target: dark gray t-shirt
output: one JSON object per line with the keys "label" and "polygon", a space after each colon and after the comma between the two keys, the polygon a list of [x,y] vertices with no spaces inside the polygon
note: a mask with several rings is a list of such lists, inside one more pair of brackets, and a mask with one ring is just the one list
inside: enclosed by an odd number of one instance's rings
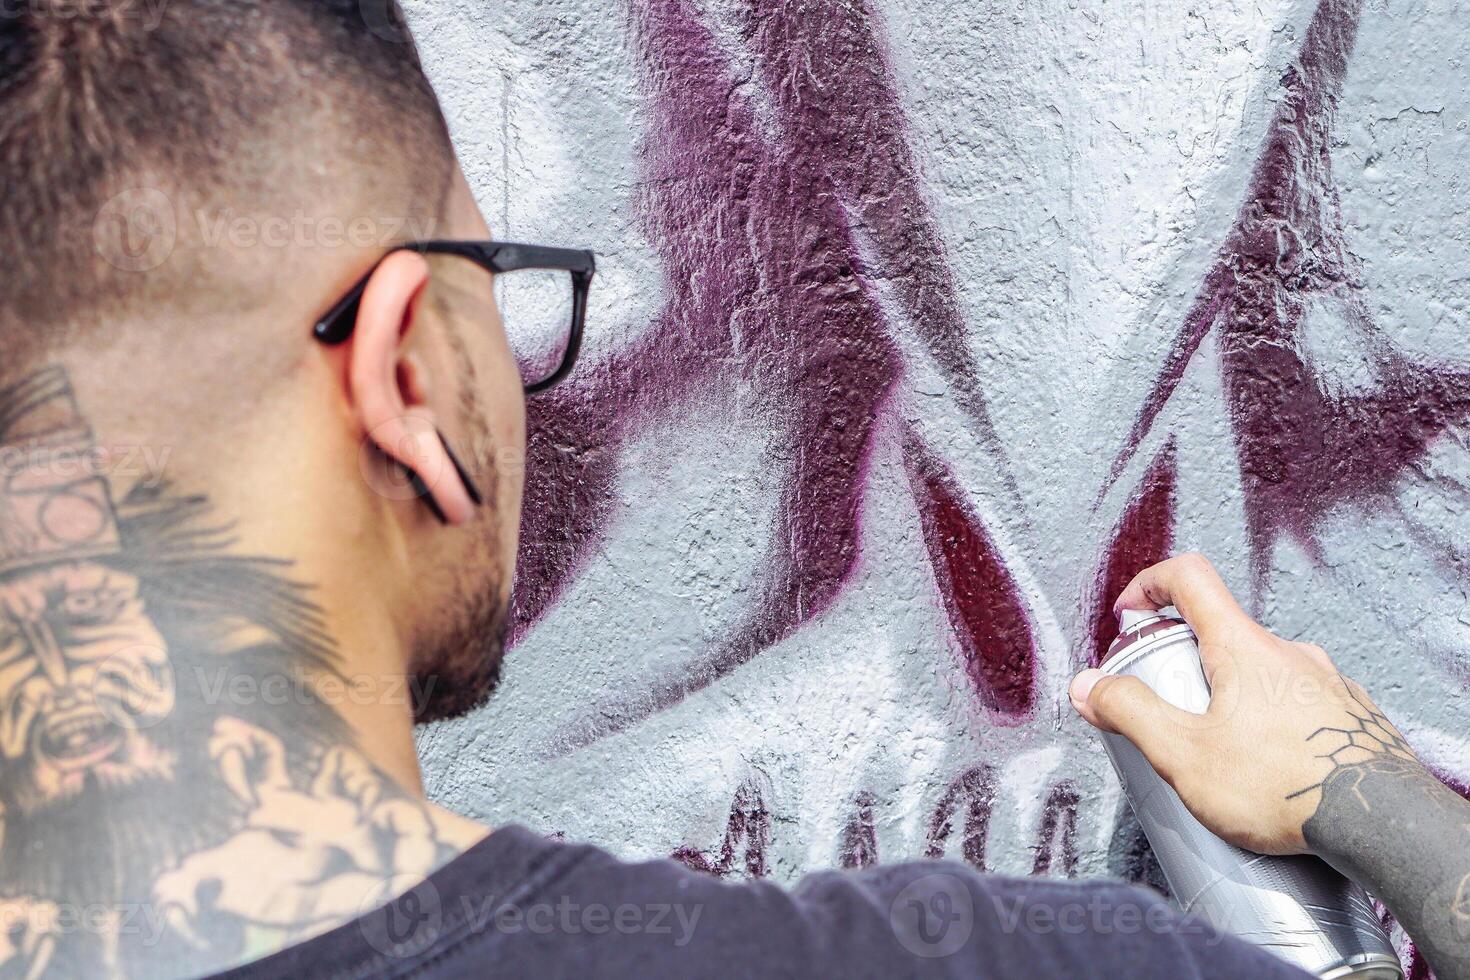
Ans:
{"label": "dark gray t-shirt", "polygon": [[767,882],[723,882],[667,860],[627,864],[594,847],[549,841],[518,826],[499,830],[389,905],[320,937],[229,973],[227,977],[401,977],[432,978],[633,976],[642,978],[835,977],[1077,978],[1305,980],[1309,976],[1254,947],[1177,915],[1154,893],[1122,885],[983,876],[958,863],[926,862],[811,875],[790,891]]}

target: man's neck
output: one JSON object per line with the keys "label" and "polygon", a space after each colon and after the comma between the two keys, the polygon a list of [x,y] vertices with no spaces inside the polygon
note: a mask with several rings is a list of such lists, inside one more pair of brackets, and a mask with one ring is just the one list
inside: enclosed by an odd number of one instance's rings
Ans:
{"label": "man's neck", "polygon": [[161,477],[119,479],[65,371],[50,368],[0,388],[0,817],[0,912],[8,918],[0,937],[0,972],[47,966],[65,975],[165,976],[203,973],[250,959],[347,921],[411,886],[485,832],[423,803],[412,739],[413,692],[405,677],[405,642],[367,572],[346,582],[325,553],[283,544],[304,537],[285,521],[247,521],[211,499]]}

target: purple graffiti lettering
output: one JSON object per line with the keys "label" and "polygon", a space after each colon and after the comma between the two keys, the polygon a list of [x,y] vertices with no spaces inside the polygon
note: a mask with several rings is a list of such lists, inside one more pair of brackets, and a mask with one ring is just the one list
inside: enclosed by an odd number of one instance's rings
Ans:
{"label": "purple graffiti lettering", "polygon": [[872,242],[865,272],[891,282],[904,316],[911,322],[975,425],[975,431],[1002,466],[1002,477],[1013,489],[1004,448],[997,438],[982,395],[953,276],[936,222],[932,217],[905,134],[907,126],[886,51],[875,27],[875,15],[867,5],[839,2],[790,3],[785,0],[746,0],[737,14],[743,33],[752,39],[765,83],[787,126],[787,136],[814,150],[806,159],[824,169],[826,178],[851,210],[857,226]]}
{"label": "purple graffiti lettering", "polygon": [[1076,840],[1077,810],[1080,799],[1077,788],[1067,781],[1053,787],[1046,800],[1035,846],[1035,858],[1031,874],[1036,875],[1056,874],[1068,877],[1076,877],[1078,858]]}
{"label": "purple graffiti lettering", "polygon": [[945,857],[946,845],[954,831],[957,816],[963,806],[964,822],[961,851],[964,860],[982,872],[987,870],[986,850],[990,819],[995,793],[995,774],[990,766],[977,766],[965,772],[948,786],[935,809],[928,829],[925,856],[931,860]]}
{"label": "purple graffiti lettering", "polygon": [[846,869],[856,869],[868,867],[879,861],[874,809],[877,801],[874,795],[867,791],[860,791],[854,799],[855,809],[843,830],[838,854],[840,866]]}
{"label": "purple graffiti lettering", "polygon": [[738,788],[730,812],[724,837],[714,856],[692,846],[680,847],[670,856],[693,870],[724,878],[735,871],[737,851],[743,849],[743,868],[746,876],[754,878],[764,877],[768,874],[767,853],[770,844],[771,818],[758,785],[747,781]]}
{"label": "purple graffiti lettering", "polygon": [[[1343,502],[1386,504],[1397,477],[1423,459],[1431,442],[1450,426],[1470,416],[1470,373],[1459,368],[1409,363],[1375,325],[1363,299],[1358,263],[1348,247],[1331,162],[1332,135],[1342,86],[1359,24],[1362,0],[1320,0],[1295,64],[1281,80],[1282,94],[1239,215],[1166,358],[1160,377],[1144,404],[1104,489],[1115,483],[1153,425],[1207,333],[1216,333],[1223,381],[1242,474],[1254,586],[1260,596],[1275,541],[1287,536],[1319,560],[1317,533],[1325,514]],[[1338,316],[1360,339],[1378,380],[1367,393],[1333,393],[1297,343],[1309,315]]]}
{"label": "purple graffiti lettering", "polygon": [[[976,383],[952,278],[906,142],[894,81],[867,5],[833,0],[800,5],[751,0],[738,9],[743,38],[759,66],[780,136],[767,135],[732,65],[697,6],[685,0],[644,0],[631,8],[653,112],[645,158],[649,190],[642,212],[665,269],[666,306],[644,338],[580,375],[565,391],[531,407],[530,472],[516,608],[518,637],[548,609],[605,531],[620,448],[655,421],[706,395],[710,383],[744,381],[760,392],[780,421],[768,458],[785,472],[766,559],[747,609],[725,639],[629,699],[601,705],[555,735],[554,751],[564,752],[617,732],[707,687],[829,608],[847,585],[858,563],[863,502],[875,437],[888,416],[904,365],[873,281],[881,275],[949,378],[1008,487],[1012,485]],[[1015,677],[981,692],[1004,712],[1023,713],[1030,704],[1030,660],[1010,669]],[[1015,589],[992,548],[978,588],[1003,588],[1009,615]],[[1003,634],[1015,619],[989,627],[967,620],[966,630]]]}

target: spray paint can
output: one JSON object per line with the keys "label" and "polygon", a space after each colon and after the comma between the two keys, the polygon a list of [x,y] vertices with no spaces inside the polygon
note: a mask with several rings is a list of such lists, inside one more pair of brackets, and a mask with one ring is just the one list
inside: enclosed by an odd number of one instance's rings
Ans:
{"label": "spray paint can", "polygon": [[[1365,892],[1318,859],[1310,856],[1267,857],[1230,845],[1205,829],[1131,742],[1121,736],[1104,734],[1103,741],[1135,814],[1152,847],[1179,909],[1273,952],[1323,980],[1403,980],[1402,968]],[[1202,715],[1208,707],[1211,694],[1202,669],[1196,635],[1186,623],[1154,612],[1125,612],[1121,631],[1101,669],[1109,675],[1138,677],[1174,707]]]}

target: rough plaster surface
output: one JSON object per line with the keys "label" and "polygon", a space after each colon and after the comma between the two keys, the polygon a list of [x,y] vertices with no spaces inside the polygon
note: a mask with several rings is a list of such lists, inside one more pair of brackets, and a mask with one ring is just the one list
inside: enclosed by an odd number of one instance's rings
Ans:
{"label": "rough plaster surface", "polygon": [[423,0],[407,3],[481,204],[499,237],[593,247],[601,255],[585,361],[570,384],[535,403],[517,633],[503,689],[484,712],[422,733],[430,793],[469,815],[595,841],[627,856],[672,855],[716,873],[790,879],[817,868],[945,854],[1001,873],[1155,876],[1099,746],[1065,703],[1066,680],[1107,641],[1106,603],[1134,570],[1174,549],[1202,549],[1275,630],[1323,643],[1449,779],[1470,778],[1470,598],[1464,541],[1470,541],[1470,354],[1465,350],[1470,148],[1465,11],[1453,0],[1221,0],[1207,5],[1126,0],[545,0],[532,4]]}

